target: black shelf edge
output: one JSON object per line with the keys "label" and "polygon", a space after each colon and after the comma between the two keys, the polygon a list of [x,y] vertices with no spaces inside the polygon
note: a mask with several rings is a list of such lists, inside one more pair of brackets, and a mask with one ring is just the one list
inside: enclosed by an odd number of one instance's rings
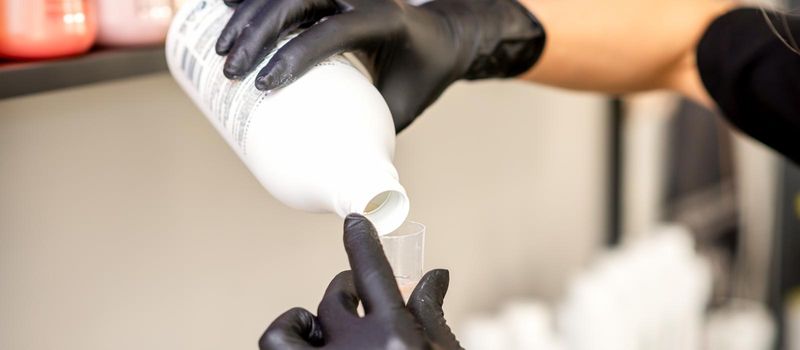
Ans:
{"label": "black shelf edge", "polygon": [[165,71],[167,67],[163,47],[151,47],[149,48],[117,49],[104,49],[96,50],[84,55],[54,60],[18,63],[14,62],[0,63],[0,99],[20,96],[54,90]]}

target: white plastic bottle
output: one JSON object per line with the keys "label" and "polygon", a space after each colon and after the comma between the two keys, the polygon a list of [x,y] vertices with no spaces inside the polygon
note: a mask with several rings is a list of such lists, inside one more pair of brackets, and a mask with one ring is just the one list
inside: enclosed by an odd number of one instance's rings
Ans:
{"label": "white plastic bottle", "polygon": [[97,41],[100,45],[115,46],[137,46],[162,44],[174,12],[172,0],[96,0],[99,16],[99,25]]}
{"label": "white plastic bottle", "polygon": [[256,73],[271,59],[271,54],[252,72],[240,81],[227,80],[222,73],[224,58],[217,55],[214,50],[216,39],[233,12],[219,0],[187,0],[177,13],[168,33],[166,51],[170,71],[179,84],[235,150],[264,187],[282,202],[294,208],[315,212],[333,212],[343,217],[352,212],[364,214],[376,227],[379,233],[386,234],[400,226],[408,216],[409,204],[405,190],[398,181],[398,174],[392,163],[395,141],[394,128],[390,112],[383,98],[366,77],[343,56],[337,55],[319,64],[290,85],[268,94],[256,89],[254,83]]}

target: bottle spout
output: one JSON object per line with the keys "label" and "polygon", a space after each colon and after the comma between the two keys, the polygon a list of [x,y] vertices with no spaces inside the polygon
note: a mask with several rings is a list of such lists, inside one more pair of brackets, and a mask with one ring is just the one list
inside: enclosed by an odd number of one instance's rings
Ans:
{"label": "bottle spout", "polygon": [[409,204],[408,198],[404,190],[401,191],[395,190],[381,192],[376,196],[367,204],[363,210],[363,215],[371,221],[380,235],[385,235],[394,231],[404,223],[409,213]]}
{"label": "bottle spout", "polygon": [[408,196],[405,190],[394,176],[361,177],[366,180],[359,181],[349,188],[359,189],[353,193],[349,205],[345,204],[340,206],[339,214],[343,217],[350,213],[357,213],[365,216],[375,227],[379,235],[386,235],[400,227],[407,218],[410,208]]}

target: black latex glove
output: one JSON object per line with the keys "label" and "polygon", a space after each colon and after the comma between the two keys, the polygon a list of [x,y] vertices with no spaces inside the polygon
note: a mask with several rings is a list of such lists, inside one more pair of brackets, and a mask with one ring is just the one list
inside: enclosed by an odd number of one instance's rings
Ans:
{"label": "black latex glove", "polygon": [[[376,350],[384,349],[401,350],[432,349],[462,349],[444,320],[442,305],[449,283],[449,273],[445,270],[434,270],[427,273],[422,279],[411,295],[407,307],[403,302],[401,295],[373,225],[363,216],[352,214],[344,222],[344,243],[352,270],[339,273],[329,285],[318,308],[318,317],[303,308],[294,308],[281,315],[270,325],[261,338],[259,344],[261,350],[293,350],[297,349]],[[365,314],[362,318],[356,313],[359,302],[363,304]]]}
{"label": "black latex glove", "polygon": [[236,12],[223,31],[216,45],[216,51],[222,55],[228,55],[223,74],[230,78],[240,78],[256,66],[284,35],[302,26],[314,24],[284,46],[258,75],[256,87],[262,90],[272,90],[287,84],[306,72],[315,64],[334,54],[353,51],[371,72],[376,85],[390,108],[398,132],[407,126],[443,93],[448,86],[458,79],[475,79],[516,76],[528,70],[538,59],[544,47],[545,37],[542,27],[532,14],[514,0],[436,0],[415,8],[400,0],[228,0],[228,4],[236,7]]}

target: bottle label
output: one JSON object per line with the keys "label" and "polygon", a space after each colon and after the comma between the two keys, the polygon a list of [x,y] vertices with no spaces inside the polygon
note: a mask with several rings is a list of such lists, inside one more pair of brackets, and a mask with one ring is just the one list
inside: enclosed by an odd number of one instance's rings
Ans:
{"label": "bottle label", "polygon": [[[228,133],[229,141],[237,147],[245,155],[249,125],[254,110],[268,97],[266,93],[255,88],[255,79],[258,72],[266,65],[277,50],[271,51],[258,66],[241,80],[229,80],[222,74],[225,58],[215,53],[215,44],[224,27],[233,14],[233,10],[227,6],[220,0],[197,0],[186,2],[177,14],[170,29],[166,45],[166,52],[168,64],[173,75],[204,113]],[[346,65],[353,69],[348,60],[340,55],[336,55],[316,65]],[[279,48],[292,38],[288,37],[276,46]]]}

